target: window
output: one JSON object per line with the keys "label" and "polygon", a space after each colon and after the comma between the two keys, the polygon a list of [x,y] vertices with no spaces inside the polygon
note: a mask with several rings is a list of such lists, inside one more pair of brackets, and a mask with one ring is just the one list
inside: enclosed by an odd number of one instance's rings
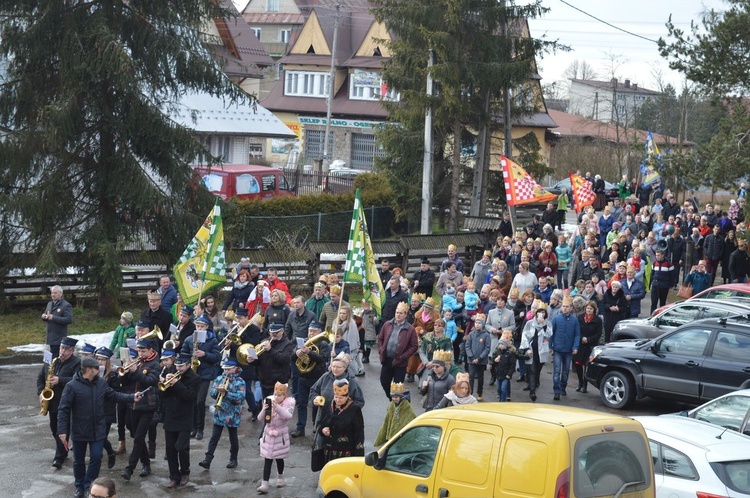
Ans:
{"label": "window", "polygon": [[671,308],[667,311],[659,318],[658,325],[663,326],[675,327],[675,328],[695,320],[699,311],[699,307],[694,305],[685,305],[683,306],[678,306]]}
{"label": "window", "polygon": [[274,192],[276,189],[276,176],[272,174],[270,175],[263,175],[261,179],[262,179],[262,192]]}
{"label": "window", "polygon": [[624,483],[635,483],[627,488],[627,492],[631,492],[648,489],[650,485],[651,468],[648,464],[648,451],[641,435],[633,432],[622,432],[622,433],[587,436],[579,439],[575,444],[574,491],[571,495],[582,498],[600,496],[615,495]]}
{"label": "window", "polygon": [[654,441],[650,441],[651,451],[654,464],[654,473],[671,477],[690,480],[698,480],[699,476],[688,456],[674,449]]}
{"label": "window", "polygon": [[315,97],[324,98],[327,96],[329,73],[319,72],[293,71],[287,71],[285,74],[285,95],[296,96]]}
{"label": "window", "polygon": [[691,413],[690,417],[700,420],[719,426],[742,432],[743,425],[750,409],[750,396],[746,396],[734,395],[715,400]]}
{"label": "window", "polygon": [[717,360],[733,362],[745,362],[750,352],[750,336],[739,333],[724,331],[720,331],[717,336],[716,342],[711,357]]}
{"label": "window", "polygon": [[699,357],[704,355],[705,348],[712,331],[705,329],[686,329],[672,334],[662,339],[659,345],[659,351],[684,355]]}
{"label": "window", "polygon": [[260,40],[261,36],[261,28],[253,27],[251,27],[251,29],[258,40]]}
{"label": "window", "polygon": [[283,43],[288,43],[290,38],[291,30],[289,29],[283,29],[279,30],[279,41]]}
{"label": "window", "polygon": [[279,10],[279,0],[266,0],[266,11],[269,12],[278,12]]}
{"label": "window", "polygon": [[739,493],[746,494],[750,493],[750,480],[747,479],[750,474],[750,461],[746,460],[739,460],[737,461],[713,462],[710,464],[712,468],[716,473],[720,480],[730,489]]}
{"label": "window", "polygon": [[[311,130],[305,129],[305,155],[308,160],[319,159],[324,157],[323,151],[324,151],[325,134],[324,130]],[[328,150],[328,157],[333,158],[333,153],[334,131],[329,131]]]}
{"label": "window", "polygon": [[383,81],[380,73],[364,71],[356,69],[350,76],[350,99],[359,100],[381,100],[381,95],[383,100],[396,101],[400,101],[400,94],[393,89],[388,87],[386,83]]}
{"label": "window", "polygon": [[425,426],[417,426],[406,432],[388,448],[385,461],[384,468],[391,471],[427,477],[431,474],[434,464],[437,448],[439,444],[442,431],[439,427]]}

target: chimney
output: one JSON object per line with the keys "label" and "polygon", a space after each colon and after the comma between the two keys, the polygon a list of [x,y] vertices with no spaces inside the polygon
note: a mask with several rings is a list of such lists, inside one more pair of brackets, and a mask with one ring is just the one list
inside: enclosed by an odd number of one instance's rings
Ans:
{"label": "chimney", "polygon": [[611,79],[611,83],[616,87],[618,83],[618,82],[617,78],[612,77],[614,78]]}
{"label": "chimney", "polygon": [[624,87],[626,88],[630,88],[630,81],[629,79],[625,79],[624,83]]}
{"label": "chimney", "polygon": [[632,86],[633,90],[636,91],[638,90],[638,85],[637,83],[633,83]]}

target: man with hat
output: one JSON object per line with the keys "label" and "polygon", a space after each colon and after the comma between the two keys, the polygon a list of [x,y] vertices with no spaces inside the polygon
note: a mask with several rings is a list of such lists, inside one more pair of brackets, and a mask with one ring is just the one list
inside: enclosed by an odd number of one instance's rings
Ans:
{"label": "man with hat", "polygon": [[417,334],[413,326],[406,321],[406,317],[409,306],[404,302],[399,302],[395,310],[395,317],[384,323],[378,337],[378,348],[382,367],[380,377],[381,385],[388,399],[390,399],[390,386],[391,382],[403,383],[406,375],[406,368],[410,357],[417,352],[418,346]]}
{"label": "man with hat", "polygon": [[[304,436],[307,417],[307,412],[311,388],[326,371],[327,367],[326,362],[330,355],[330,344],[326,341],[318,341],[315,345],[315,349],[305,346],[298,348],[292,358],[292,362],[296,371],[296,361],[305,361],[309,366],[302,372],[298,372],[298,384],[295,399],[297,410],[297,424],[295,430],[290,433],[293,438]],[[318,321],[312,321],[308,327],[307,338],[312,338],[322,333],[324,327]]]}
{"label": "man with hat", "polygon": [[240,370],[237,360],[233,357],[229,357],[222,362],[221,367],[224,372],[214,380],[210,390],[210,397],[217,399],[213,420],[213,430],[204,459],[198,464],[208,470],[214,457],[216,447],[225,427],[228,431],[230,444],[230,458],[226,468],[236,468],[238,464],[238,452],[239,448],[238,437],[238,430],[241,420],[240,416],[242,405],[245,400],[246,384],[239,374]]}
{"label": "man with hat", "polygon": [[326,295],[326,285],[321,282],[315,282],[313,289],[313,295],[305,302],[305,308],[311,311],[315,314],[315,319],[319,320],[324,306],[330,299]]}
{"label": "man with hat", "polygon": [[[248,365],[241,365],[241,369],[240,376],[246,384],[245,397],[251,416],[251,421],[257,421],[257,416],[260,410],[255,398],[255,382],[258,377],[256,365],[252,363]],[[261,332],[259,327],[255,323],[251,323],[251,319],[247,309],[239,308],[236,313],[236,317],[238,325],[237,331],[240,335],[240,344],[247,344],[256,345],[260,343]],[[235,357],[238,346],[230,346],[230,356]]]}
{"label": "man with hat", "polygon": [[410,422],[416,418],[416,416],[411,406],[410,401],[409,390],[405,384],[393,382],[390,389],[391,402],[388,407],[384,421],[373,444],[378,447],[388,441]]}
{"label": "man with hat", "polygon": [[142,469],[139,475],[143,478],[151,473],[149,454],[146,443],[146,438],[157,407],[157,386],[159,379],[159,369],[158,356],[155,351],[156,341],[149,339],[138,339],[137,343],[138,361],[131,364],[126,374],[132,384],[133,392],[147,391],[143,397],[135,402],[131,408],[131,429],[134,441],[127,465],[120,475],[126,480],[130,479],[139,460],[142,464]]}
{"label": "man with hat", "polygon": [[163,353],[170,355],[174,362],[176,372],[160,376],[160,382],[170,385],[162,392],[162,404],[164,412],[164,426],[166,453],[169,470],[169,478],[168,489],[187,484],[190,472],[190,434],[193,424],[193,413],[201,383],[201,379],[191,368],[191,355],[182,353],[175,357],[175,352],[170,350]]}
{"label": "man with hat", "polygon": [[236,281],[238,278],[240,273],[244,270],[248,272],[248,275],[250,275],[251,264],[249,258],[246,257],[242,257],[239,264],[235,266],[232,270],[232,280]]}
{"label": "man with hat", "polygon": [[72,338],[64,337],[59,344],[59,355],[52,360],[52,366],[44,364],[37,378],[37,393],[42,403],[42,392],[48,383],[54,394],[48,405],[48,410],[50,429],[56,444],[56,450],[52,465],[56,469],[60,469],[68,454],[67,445],[58,438],[58,410],[63,390],[66,384],[71,381],[76,372],[80,369],[80,359],[74,355],[75,347],[78,341]]}
{"label": "man with hat", "polygon": [[413,291],[414,293],[423,294],[429,297],[433,295],[435,280],[435,274],[430,268],[430,262],[427,257],[423,257],[421,261],[420,268],[418,271],[414,273],[412,280]]}
{"label": "man with hat", "polygon": [[560,400],[561,395],[566,396],[567,381],[570,370],[572,358],[577,352],[580,344],[580,325],[578,320],[572,313],[572,298],[564,297],[560,311],[551,322],[553,335],[550,339],[550,349],[554,352],[553,359],[553,380],[554,400]]}
{"label": "man with hat", "polygon": [[[186,338],[181,348],[181,352],[187,354],[201,362],[196,372],[201,381],[194,412],[194,419],[191,435],[200,441],[203,437],[205,422],[206,400],[211,382],[214,378],[216,369],[221,360],[221,354],[217,338],[213,331],[209,330],[210,321],[206,316],[202,315],[195,320],[195,333],[191,336]],[[198,343],[198,348],[194,347],[196,336],[205,333],[205,341]]]}
{"label": "man with hat", "polygon": [[273,394],[276,382],[287,384],[291,375],[290,366],[290,362],[294,353],[295,345],[284,334],[284,326],[281,324],[271,324],[269,327],[269,338],[261,343],[262,349],[258,356],[257,360],[249,357],[248,361],[253,362],[257,362],[262,394],[263,399]]}
{"label": "man with hat", "polygon": [[[300,295],[293,297],[292,304],[293,308],[286,321],[285,328],[285,336],[296,345],[296,338],[307,339],[308,335],[308,327],[313,321],[317,321],[314,313],[306,308],[304,298]],[[298,374],[295,362],[297,356],[293,356],[291,364],[291,387],[293,396],[296,396],[298,388]]]}
{"label": "man with hat", "polygon": [[46,328],[46,337],[45,344],[49,345],[53,359],[59,356],[60,345],[63,338],[67,337],[68,331],[68,325],[72,323],[73,317],[72,306],[63,297],[63,291],[61,286],[56,285],[51,288],[51,300],[47,305],[45,311],[40,318],[47,323]]}
{"label": "man with hat", "polygon": [[172,316],[170,311],[166,311],[161,307],[162,295],[155,291],[147,292],[148,308],[142,311],[140,319],[149,324],[149,331],[153,330],[157,326],[162,333],[163,339],[162,343],[155,344],[155,351],[161,351],[163,342],[169,338],[170,325],[172,324]]}
{"label": "man with hat", "polygon": [[184,305],[178,315],[178,321],[176,326],[178,331],[177,339],[175,341],[175,348],[178,352],[187,338],[192,336],[195,330],[195,326],[193,322],[193,316],[194,310],[192,306],[188,305]]}
{"label": "man with hat", "polygon": [[[65,431],[72,426],[71,439],[73,443],[74,460],[75,497],[83,497],[86,490],[98,476],[106,433],[107,425],[105,413],[105,401],[113,399],[119,401],[130,402],[140,399],[140,395],[119,393],[110,388],[104,379],[99,378],[100,364],[95,358],[87,357],[80,361],[80,369],[66,385],[61,396],[58,413],[58,427]],[[57,436],[61,442],[67,446],[67,434],[61,433]],[[86,464],[86,453],[87,445],[90,451],[88,468]]]}
{"label": "man with hat", "polygon": [[[112,368],[110,359],[113,355],[113,351],[106,347],[101,347],[95,350],[94,357],[99,363],[101,370],[101,376],[105,381],[109,387],[119,392],[122,392],[119,376],[117,370]],[[112,424],[116,422],[117,418],[117,407],[121,404],[125,405],[127,402],[119,402],[114,399],[105,400],[105,416],[106,426],[104,443],[104,449],[107,453],[108,457],[108,462],[107,467],[110,469],[114,467],[116,462],[116,454],[114,449],[108,439],[108,435]]]}

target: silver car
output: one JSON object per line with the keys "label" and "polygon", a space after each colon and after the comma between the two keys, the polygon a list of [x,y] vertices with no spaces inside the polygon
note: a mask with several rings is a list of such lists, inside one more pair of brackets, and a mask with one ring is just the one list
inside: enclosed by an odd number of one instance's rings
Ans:
{"label": "silver car", "polygon": [[652,339],[688,323],[707,318],[720,318],[739,315],[750,315],[750,304],[727,300],[699,299],[692,299],[675,304],[657,315],[647,318],[639,318],[625,319],[618,322],[612,331],[611,340],[615,341],[627,339]]}
{"label": "silver car", "polygon": [[736,431],[744,434],[750,437],[750,389],[742,389],[721,396],[698,407],[688,411],[681,412],[680,415],[696,419]]}

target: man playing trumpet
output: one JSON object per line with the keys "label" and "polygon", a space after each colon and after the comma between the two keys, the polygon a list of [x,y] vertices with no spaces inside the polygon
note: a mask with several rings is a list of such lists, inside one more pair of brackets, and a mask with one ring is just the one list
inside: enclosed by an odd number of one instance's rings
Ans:
{"label": "man playing trumpet", "polygon": [[167,373],[164,377],[160,377],[159,389],[162,393],[162,402],[164,410],[164,424],[166,453],[169,469],[169,482],[166,488],[174,488],[178,486],[187,484],[190,472],[190,460],[189,455],[190,437],[193,421],[193,413],[201,383],[201,379],[191,368],[191,355],[182,352],[175,360],[176,373]]}
{"label": "man playing trumpet", "polygon": [[271,324],[269,327],[269,339],[261,342],[262,352],[259,352],[257,360],[252,358],[247,359],[251,363],[257,361],[263,399],[273,394],[275,384],[278,382],[284,384],[288,383],[291,375],[290,364],[291,359],[294,352],[295,346],[284,334],[284,324]]}

